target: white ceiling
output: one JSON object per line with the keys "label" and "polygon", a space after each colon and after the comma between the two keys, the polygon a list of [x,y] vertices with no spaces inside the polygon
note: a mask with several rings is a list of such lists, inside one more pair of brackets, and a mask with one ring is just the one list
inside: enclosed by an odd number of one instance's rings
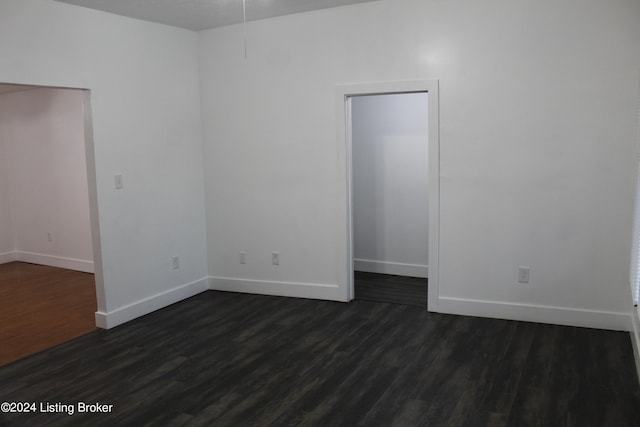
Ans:
{"label": "white ceiling", "polygon": [[[243,0],[54,0],[62,2],[104,11],[124,16],[195,30],[201,30],[239,23],[243,21],[242,7]],[[285,15],[302,12],[378,0],[245,0],[247,21]]]}

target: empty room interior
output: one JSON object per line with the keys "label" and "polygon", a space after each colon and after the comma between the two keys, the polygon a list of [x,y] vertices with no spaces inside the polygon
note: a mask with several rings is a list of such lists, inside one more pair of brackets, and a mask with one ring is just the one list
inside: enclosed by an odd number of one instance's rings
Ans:
{"label": "empty room interior", "polygon": [[0,185],[0,198],[3,226],[0,277],[2,297],[0,301],[0,329],[4,338],[0,354],[0,366],[89,332],[95,329],[96,298],[93,271],[92,242],[85,147],[84,94],[79,90],[16,85],[0,85],[0,166],[2,177]]}
{"label": "empty room interior", "polygon": [[636,0],[585,1],[291,0],[190,0],[186,1],[0,0],[0,367],[0,425],[82,425],[521,426],[525,425],[636,426],[640,424],[640,325],[638,309],[640,250],[640,3]]}

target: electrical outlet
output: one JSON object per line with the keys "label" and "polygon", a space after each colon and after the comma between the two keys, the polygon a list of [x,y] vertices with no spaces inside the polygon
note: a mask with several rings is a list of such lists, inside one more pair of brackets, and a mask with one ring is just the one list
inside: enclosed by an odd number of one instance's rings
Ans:
{"label": "electrical outlet", "polygon": [[275,265],[279,265],[280,263],[279,257],[279,253],[277,252],[272,252],[272,264]]}
{"label": "electrical outlet", "polygon": [[246,264],[246,252],[242,251],[239,254],[239,260],[240,264]]}
{"label": "electrical outlet", "polygon": [[518,267],[518,282],[521,283],[529,283],[530,275],[530,268],[525,266],[522,266]]}
{"label": "electrical outlet", "polygon": [[48,234],[47,232],[47,240],[48,242],[52,242],[53,240],[52,235],[53,234],[49,232]]}
{"label": "electrical outlet", "polygon": [[121,174],[117,174],[115,175],[114,176],[114,181],[115,189],[123,189],[123,175]]}
{"label": "electrical outlet", "polygon": [[180,268],[180,260],[178,256],[173,256],[172,259],[172,267],[175,271],[176,270]]}

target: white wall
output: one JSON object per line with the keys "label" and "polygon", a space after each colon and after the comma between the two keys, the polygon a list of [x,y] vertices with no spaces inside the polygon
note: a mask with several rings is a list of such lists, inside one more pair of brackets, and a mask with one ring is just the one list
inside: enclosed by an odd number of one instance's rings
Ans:
{"label": "white wall", "polygon": [[[639,69],[640,3],[634,0],[490,1],[386,0],[249,23],[249,59],[244,59],[240,25],[196,33],[44,0],[3,0],[0,4],[0,82],[86,88],[91,90],[95,163],[96,201],[100,246],[95,251],[98,273],[99,321],[109,327],[206,288],[207,264],[217,286],[334,298],[344,260],[338,257],[342,216],[341,148],[336,143],[335,84],[342,83],[423,79],[440,80],[440,311],[616,328],[628,326],[630,306],[627,278],[633,193],[635,112]],[[515,283],[517,265],[531,266],[531,285]],[[113,187],[113,174],[122,172],[126,188],[117,192]],[[205,180],[202,173],[201,123],[205,133]],[[281,266],[271,266],[271,251],[280,251]],[[172,271],[170,258],[180,254],[181,270]],[[238,264],[238,251],[247,251],[247,265]]]}
{"label": "white wall", "polygon": [[14,249],[19,260],[93,272],[93,262],[85,150],[83,101],[83,92],[78,90],[42,88],[0,95],[0,133],[4,136],[7,173],[9,177],[9,192],[0,202],[11,207]]}
{"label": "white wall", "polygon": [[633,326],[630,331],[630,335],[636,366],[636,372],[640,381],[640,311],[635,307],[632,311],[632,322]]}
{"label": "white wall", "polygon": [[[628,0],[596,1],[467,1],[386,0],[254,22],[248,24],[248,59],[244,59],[240,25],[200,33],[201,79],[205,136],[206,190],[210,273],[215,287],[271,292],[284,290],[304,296],[310,287],[326,298],[337,297],[334,291],[344,261],[339,259],[342,223],[341,169],[334,95],[337,83],[438,79],[440,86],[440,279],[438,307],[440,311],[613,328],[628,328],[630,307],[627,275],[629,262],[634,172],[633,158],[639,71],[640,2]],[[531,284],[518,284],[516,272],[519,265],[531,267]],[[279,250],[282,265],[271,266],[269,252]],[[247,250],[248,264],[240,265],[236,254]]]}
{"label": "white wall", "polygon": [[4,137],[1,127],[0,130],[0,263],[8,262],[13,260],[14,243],[12,233],[10,195],[9,191],[7,162]]}
{"label": "white wall", "polygon": [[[101,326],[112,326],[206,289],[207,274],[202,162],[202,141],[198,84],[197,35],[193,32],[118,16],[48,0],[3,0],[0,4],[0,82],[90,89],[93,120],[93,151],[89,150],[90,179],[90,189],[95,178],[97,197],[92,203],[98,210],[99,248],[94,248],[98,286],[98,321]],[[114,190],[115,173],[123,173],[125,188]],[[170,258],[175,255],[180,256],[180,270],[172,270]]]}
{"label": "white wall", "polygon": [[354,259],[355,270],[420,277],[427,277],[428,247],[428,93],[410,93],[352,97],[352,160]]}

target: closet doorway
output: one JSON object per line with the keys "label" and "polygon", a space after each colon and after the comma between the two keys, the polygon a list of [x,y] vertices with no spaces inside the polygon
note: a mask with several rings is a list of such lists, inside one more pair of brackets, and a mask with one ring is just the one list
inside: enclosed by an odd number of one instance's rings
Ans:
{"label": "closet doorway", "polygon": [[426,307],[427,300],[428,256],[428,92],[423,92],[355,96],[351,98],[353,236],[354,240],[354,299],[363,300],[421,306]]}
{"label": "closet doorway", "polygon": [[417,81],[338,86],[338,98],[344,106],[347,219],[346,223],[347,259],[346,266],[347,300],[360,299],[422,306],[436,312],[438,299],[439,181],[438,105],[437,81]]}

